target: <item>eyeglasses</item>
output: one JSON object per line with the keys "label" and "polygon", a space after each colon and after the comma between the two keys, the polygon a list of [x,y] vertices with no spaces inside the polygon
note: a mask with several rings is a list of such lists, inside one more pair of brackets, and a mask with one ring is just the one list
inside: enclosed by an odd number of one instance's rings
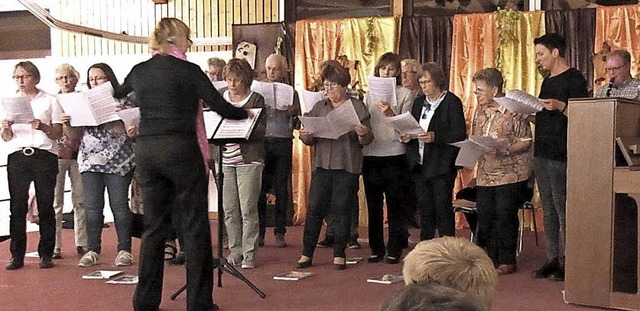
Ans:
{"label": "eyeglasses", "polygon": [[605,68],[605,71],[608,72],[614,72],[614,71],[622,68],[627,64],[623,64],[623,65],[616,67]]}
{"label": "eyeglasses", "polygon": [[420,80],[418,81],[420,85],[424,85],[428,84],[432,82],[432,80]]}
{"label": "eyeglasses", "polygon": [[55,78],[56,81],[60,81],[65,80],[70,81],[68,80],[78,79],[74,76],[64,75],[66,76],[60,76]]}
{"label": "eyeglasses", "polygon": [[326,84],[327,83],[323,84],[324,89],[326,90],[335,89],[333,88],[338,88],[340,85],[338,83],[334,83]]}
{"label": "eyeglasses", "polygon": [[475,95],[484,94],[486,93],[486,91],[481,89],[478,89],[473,92]]}
{"label": "eyeglasses", "polygon": [[25,75],[15,75],[11,77],[15,80],[24,80],[29,79],[34,76],[33,75],[27,74]]}
{"label": "eyeglasses", "polygon": [[417,74],[417,72],[415,71],[404,71],[406,72],[402,72],[402,76],[404,76],[404,77]]}
{"label": "eyeglasses", "polygon": [[93,82],[104,81],[108,80],[108,77],[104,76],[100,77],[91,77],[89,78],[89,82]]}

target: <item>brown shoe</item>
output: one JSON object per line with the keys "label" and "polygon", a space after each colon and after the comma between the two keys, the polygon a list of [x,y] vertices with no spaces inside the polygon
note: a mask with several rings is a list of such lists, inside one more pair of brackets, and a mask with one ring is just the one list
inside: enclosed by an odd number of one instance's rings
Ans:
{"label": "brown shoe", "polygon": [[516,265],[512,265],[502,264],[504,265],[500,265],[496,268],[496,272],[499,274],[497,275],[506,275],[514,273],[517,270]]}

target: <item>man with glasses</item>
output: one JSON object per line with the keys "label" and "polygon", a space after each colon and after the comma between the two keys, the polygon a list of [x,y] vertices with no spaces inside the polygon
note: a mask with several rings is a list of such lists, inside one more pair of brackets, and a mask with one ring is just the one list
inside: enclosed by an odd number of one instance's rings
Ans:
{"label": "man with glasses", "polygon": [[[53,259],[61,259],[62,235],[62,218],[64,203],[64,193],[66,176],[67,172],[71,181],[72,201],[74,216],[74,227],[76,250],[78,255],[82,255],[86,252],[87,240],[83,190],[81,177],[78,168],[77,159],[80,142],[83,132],[83,128],[79,127],[71,127],[69,123],[69,117],[63,114],[63,136],[58,141],[59,150],[58,157],[58,169],[57,182],[55,190],[54,206],[56,223],[56,238]],[[55,79],[60,89],[59,94],[76,92],[76,86],[79,80],[79,73],[72,65],[64,63],[58,66],[55,72]]]}
{"label": "man with glasses", "polygon": [[402,86],[412,91],[414,97],[417,97],[424,94],[418,82],[418,77],[421,76],[420,69],[420,64],[414,59],[404,59],[401,63],[401,80]]}
{"label": "man with glasses", "polygon": [[594,97],[598,98],[609,97],[621,97],[631,99],[640,99],[640,80],[632,78],[630,70],[631,64],[631,56],[629,52],[625,50],[614,50],[609,53],[606,58],[606,65],[605,69],[609,78],[609,83],[596,91]]}

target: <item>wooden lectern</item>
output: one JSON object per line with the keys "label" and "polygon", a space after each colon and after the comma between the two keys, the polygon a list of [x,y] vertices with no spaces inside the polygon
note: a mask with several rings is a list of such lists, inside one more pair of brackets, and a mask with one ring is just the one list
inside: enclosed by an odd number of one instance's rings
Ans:
{"label": "wooden lectern", "polygon": [[631,139],[640,138],[640,102],[618,98],[602,98],[598,99],[572,99],[569,104],[567,182],[567,192],[565,284],[565,300],[570,303],[593,306],[631,310],[640,310],[640,301],[638,273],[640,263],[638,259],[638,204],[640,200],[640,167],[629,165],[616,141],[617,136]]}

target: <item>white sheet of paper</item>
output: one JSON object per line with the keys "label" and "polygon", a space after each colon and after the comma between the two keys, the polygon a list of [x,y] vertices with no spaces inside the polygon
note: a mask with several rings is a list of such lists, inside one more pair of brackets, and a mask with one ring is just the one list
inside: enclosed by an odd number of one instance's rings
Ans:
{"label": "white sheet of paper", "polygon": [[204,111],[203,114],[205,126],[205,129],[207,138],[212,138],[218,126],[222,120],[222,117],[217,113],[213,111]]}
{"label": "white sheet of paper", "polygon": [[251,86],[250,90],[260,94],[264,97],[265,101],[265,105],[269,107],[274,107],[275,105],[275,96],[274,87],[272,83],[258,81],[254,80]]}
{"label": "white sheet of paper", "polygon": [[304,111],[307,112],[311,111],[315,105],[317,103],[325,98],[325,94],[322,92],[314,92],[306,90],[304,90],[302,94],[304,106],[305,107]]}
{"label": "white sheet of paper", "polygon": [[4,117],[13,121],[13,123],[20,124],[24,124],[29,123],[35,119],[33,111],[31,105],[31,98],[24,96],[20,97],[8,97],[2,98],[2,104],[4,112]]}
{"label": "white sheet of paper", "polygon": [[126,128],[133,126],[137,128],[139,128],[140,118],[140,111],[138,107],[135,108],[125,109],[124,109],[117,112],[117,115],[121,118],[124,123]]}
{"label": "white sheet of paper", "polygon": [[463,141],[452,143],[450,144],[460,148],[455,164],[459,166],[470,167],[474,167],[480,156],[490,149],[498,149],[504,147],[504,144],[491,137],[473,135]]}
{"label": "white sheet of paper", "polygon": [[298,117],[303,124],[304,128],[311,132],[314,136],[319,138],[336,139],[344,134],[354,130],[355,125],[359,125],[361,124],[356,112],[350,100],[329,113],[324,117]]}
{"label": "white sheet of paper", "polygon": [[65,113],[71,116],[70,122],[71,126],[95,126],[112,121],[121,120],[115,110],[120,103],[113,97],[113,89],[110,83],[105,83],[97,87],[80,92],[61,94],[56,95]]}
{"label": "white sheet of paper", "polygon": [[227,119],[223,119],[219,127],[215,133],[214,139],[233,139],[235,138],[248,139],[257,121],[262,110],[262,108],[252,108],[249,110],[253,113],[253,117],[240,120]]}
{"label": "white sheet of paper", "polygon": [[367,77],[367,81],[369,89],[367,95],[370,99],[369,103],[370,102],[377,105],[379,102],[383,101],[387,102],[391,106],[397,106],[397,101],[395,89],[396,89],[396,78],[384,78],[372,76]]}
{"label": "white sheet of paper", "polygon": [[294,90],[292,86],[282,83],[273,82],[273,85],[275,97],[275,108],[278,110],[287,110],[289,106],[293,105],[294,95]]}
{"label": "white sheet of paper", "polygon": [[402,114],[387,118],[396,131],[402,135],[408,134],[409,135],[413,135],[417,136],[417,135],[425,133],[424,129],[420,126],[417,120],[408,111]]}
{"label": "white sheet of paper", "polygon": [[220,92],[222,91],[220,90],[226,89],[228,86],[226,82],[227,81],[213,81],[212,83],[215,88]]}
{"label": "white sheet of paper", "polygon": [[504,97],[499,97],[493,98],[497,103],[504,107],[508,110],[512,112],[526,115],[533,114],[542,110],[544,106],[538,98],[525,92],[521,90],[511,90],[506,93]]}

